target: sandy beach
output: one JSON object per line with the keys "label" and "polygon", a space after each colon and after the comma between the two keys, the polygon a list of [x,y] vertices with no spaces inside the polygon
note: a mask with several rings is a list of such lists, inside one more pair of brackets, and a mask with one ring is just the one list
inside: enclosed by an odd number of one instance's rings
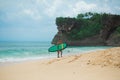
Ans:
{"label": "sandy beach", "polygon": [[29,61],[18,63],[1,66],[0,67],[0,80],[120,80],[120,47],[114,47],[116,48],[112,48],[104,50],[96,51],[88,53],[76,55],[67,56],[57,59],[59,58],[57,58],[46,60]]}

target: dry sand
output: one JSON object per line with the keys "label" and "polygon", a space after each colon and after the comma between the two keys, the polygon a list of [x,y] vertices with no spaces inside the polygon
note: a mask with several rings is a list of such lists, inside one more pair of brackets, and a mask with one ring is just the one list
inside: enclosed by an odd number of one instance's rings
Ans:
{"label": "dry sand", "polygon": [[25,62],[14,64],[12,64],[4,66],[0,66],[0,80],[120,80],[120,47],[116,47],[118,48],[113,48],[105,50],[92,52],[79,55],[77,55],[69,56],[57,59],[58,58],[47,60],[33,61]]}

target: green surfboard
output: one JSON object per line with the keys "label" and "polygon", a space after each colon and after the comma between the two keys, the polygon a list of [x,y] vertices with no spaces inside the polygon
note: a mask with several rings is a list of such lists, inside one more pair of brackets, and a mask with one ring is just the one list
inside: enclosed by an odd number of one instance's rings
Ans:
{"label": "green surfboard", "polygon": [[67,46],[67,44],[65,43],[61,43],[63,44],[55,45],[53,46],[48,49],[49,52],[54,52],[65,49]]}

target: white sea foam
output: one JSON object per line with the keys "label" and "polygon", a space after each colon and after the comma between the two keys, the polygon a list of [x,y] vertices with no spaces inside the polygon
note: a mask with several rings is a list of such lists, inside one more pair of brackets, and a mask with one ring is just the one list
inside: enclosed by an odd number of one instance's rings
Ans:
{"label": "white sea foam", "polygon": [[0,59],[0,63],[9,62],[19,62],[26,61],[35,60],[48,59],[53,57],[49,57],[45,56],[47,57],[33,57],[21,58],[8,58]]}

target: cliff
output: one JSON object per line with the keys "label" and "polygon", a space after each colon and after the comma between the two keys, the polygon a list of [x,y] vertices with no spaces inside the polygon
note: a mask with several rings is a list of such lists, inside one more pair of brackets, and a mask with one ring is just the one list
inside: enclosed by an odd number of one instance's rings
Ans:
{"label": "cliff", "polygon": [[52,41],[52,44],[56,44],[56,42],[60,39],[62,39],[62,41],[67,43],[68,45],[73,46],[104,46],[102,45],[107,46],[120,46],[120,15],[106,14],[105,12],[104,14],[92,13],[88,12],[90,13],[80,14],[78,14],[77,18],[63,17],[65,18],[61,17],[56,18],[56,23],[58,31],[56,35],[54,37]]}

